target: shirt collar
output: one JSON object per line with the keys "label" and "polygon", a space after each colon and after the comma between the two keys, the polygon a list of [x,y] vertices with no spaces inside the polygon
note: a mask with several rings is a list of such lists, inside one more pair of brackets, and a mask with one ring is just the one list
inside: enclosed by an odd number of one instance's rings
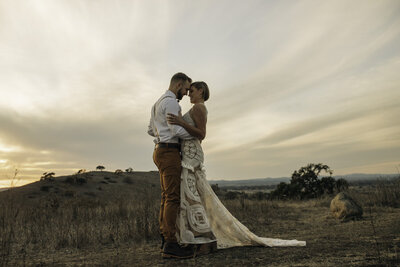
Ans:
{"label": "shirt collar", "polygon": [[166,96],[170,96],[174,98],[175,99],[176,99],[176,95],[172,92],[173,91],[167,90],[165,94]]}

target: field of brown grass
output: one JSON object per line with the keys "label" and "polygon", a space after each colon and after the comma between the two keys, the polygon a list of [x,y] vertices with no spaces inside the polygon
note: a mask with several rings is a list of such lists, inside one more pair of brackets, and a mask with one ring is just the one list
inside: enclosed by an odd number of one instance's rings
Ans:
{"label": "field of brown grass", "polygon": [[[360,203],[364,210],[363,220],[341,222],[330,216],[329,205],[333,196],[325,196],[319,199],[303,201],[254,200],[246,199],[222,200],[227,208],[243,223],[256,234],[265,237],[303,240],[307,241],[307,247],[277,248],[251,247],[242,247],[220,250],[215,253],[186,260],[162,260],[159,249],[157,213],[160,195],[157,173],[125,173],[117,175],[109,172],[91,172],[73,176],[58,177],[53,181],[43,181],[0,193],[0,266],[163,266],[346,266],[398,266],[400,262],[400,209],[398,197],[400,190],[400,182],[383,182],[367,187],[353,187],[349,189],[349,194]],[[86,182],[76,183],[77,178],[83,178]]]}

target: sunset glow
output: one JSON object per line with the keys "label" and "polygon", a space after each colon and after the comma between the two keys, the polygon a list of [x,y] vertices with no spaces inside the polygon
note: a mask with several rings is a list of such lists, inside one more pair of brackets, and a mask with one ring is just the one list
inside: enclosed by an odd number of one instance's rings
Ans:
{"label": "sunset glow", "polygon": [[[21,181],[36,181],[44,171],[53,171],[58,175],[71,174],[80,169],[94,170],[99,163],[109,170],[129,168],[146,171],[157,169],[152,161],[153,141],[146,133],[151,106],[168,87],[170,76],[182,70],[196,81],[205,80],[210,88],[210,100],[206,102],[209,113],[206,138],[203,142],[208,179],[237,179],[290,176],[293,171],[310,162],[329,164],[335,175],[353,173],[396,173],[400,159],[400,1],[395,1],[194,1],[38,1],[4,0],[0,2],[0,162],[0,187],[8,186],[16,168]],[[180,102],[184,113],[191,107],[187,97]]]}

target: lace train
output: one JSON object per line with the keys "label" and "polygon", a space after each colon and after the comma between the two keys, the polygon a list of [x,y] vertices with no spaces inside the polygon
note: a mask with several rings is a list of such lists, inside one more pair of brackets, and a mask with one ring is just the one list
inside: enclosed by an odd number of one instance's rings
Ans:
{"label": "lace train", "polygon": [[[195,139],[191,140],[187,140],[182,143],[181,200],[180,211],[177,220],[177,239],[179,243],[188,244],[200,244],[217,242],[218,248],[226,248],[238,246],[263,246],[272,247],[295,246],[306,246],[306,241],[276,239],[257,236],[235,218],[225,207],[214,192],[206,179],[205,169],[203,165],[204,157],[201,145],[199,140]],[[189,124],[195,125],[188,112],[183,117]]]}

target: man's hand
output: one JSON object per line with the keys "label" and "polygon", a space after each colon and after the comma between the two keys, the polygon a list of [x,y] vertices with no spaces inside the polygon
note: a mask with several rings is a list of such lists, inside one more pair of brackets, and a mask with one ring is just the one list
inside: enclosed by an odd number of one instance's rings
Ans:
{"label": "man's hand", "polygon": [[167,116],[167,120],[169,124],[182,126],[186,123],[185,122],[183,119],[181,114],[178,115],[180,116],[175,115],[171,113],[168,113]]}

